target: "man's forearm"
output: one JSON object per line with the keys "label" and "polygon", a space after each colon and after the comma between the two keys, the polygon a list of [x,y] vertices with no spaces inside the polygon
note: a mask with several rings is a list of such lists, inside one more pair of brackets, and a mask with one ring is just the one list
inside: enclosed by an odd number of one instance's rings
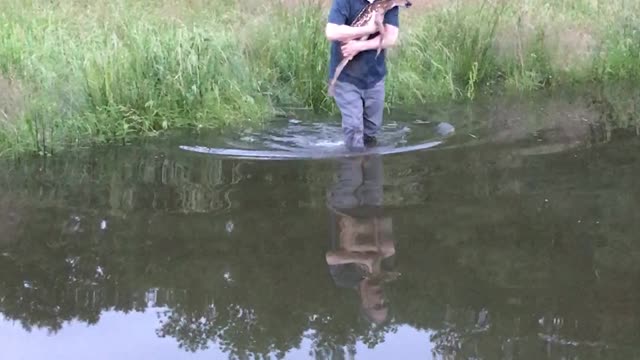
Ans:
{"label": "man's forearm", "polygon": [[[363,51],[377,49],[380,43],[380,37],[383,35],[379,35],[371,39],[365,40],[362,41],[362,45]],[[396,40],[397,39],[393,38],[387,37],[385,36],[382,43],[382,48],[384,49],[395,46]]]}
{"label": "man's forearm", "polygon": [[346,25],[329,24],[326,28],[325,34],[327,38],[331,41],[337,41],[344,42],[365,36],[370,34],[371,30],[366,27],[353,27]]}

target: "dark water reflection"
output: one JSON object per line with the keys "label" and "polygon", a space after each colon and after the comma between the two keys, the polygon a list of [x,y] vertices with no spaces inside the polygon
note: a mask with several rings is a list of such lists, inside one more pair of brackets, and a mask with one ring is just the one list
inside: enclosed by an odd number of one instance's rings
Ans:
{"label": "dark water reflection", "polygon": [[[564,123],[569,116],[540,116],[549,123],[507,123],[513,116],[485,117],[486,127],[475,127],[462,117],[455,126],[461,130],[449,148],[410,154],[331,161],[289,161],[281,162],[226,160],[178,151],[171,140],[146,146],[98,150],[42,161],[5,164],[1,177],[0,217],[0,335],[7,358],[130,359],[252,358],[379,359],[629,359],[640,358],[640,253],[638,211],[639,144],[634,131],[603,129],[598,112],[589,110],[596,118]],[[490,131],[492,125],[505,132]]]}

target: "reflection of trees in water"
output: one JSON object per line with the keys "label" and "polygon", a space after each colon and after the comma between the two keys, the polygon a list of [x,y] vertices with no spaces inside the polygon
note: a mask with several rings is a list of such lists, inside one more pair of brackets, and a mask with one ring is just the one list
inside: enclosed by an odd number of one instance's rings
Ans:
{"label": "reflection of trees in water", "polygon": [[248,354],[267,356],[271,354],[280,354],[279,359],[290,349],[299,347],[303,338],[308,338],[311,342],[310,352],[319,358],[326,358],[327,354],[331,354],[332,358],[342,358],[355,351],[355,344],[359,341],[370,347],[374,347],[382,341],[385,333],[391,328],[375,328],[357,320],[351,322],[352,316],[340,319],[340,304],[333,304],[336,314],[332,314],[332,309],[318,309],[317,313],[312,314],[309,309],[305,317],[295,318],[279,316],[274,316],[267,312],[259,312],[255,309],[246,309],[236,304],[211,305],[209,309],[189,312],[181,308],[160,312],[161,325],[157,331],[158,336],[176,338],[181,347],[189,351],[207,350],[213,340],[223,350],[240,358]]}
{"label": "reflection of trees in water", "polygon": [[[349,358],[358,340],[372,347],[381,342],[385,333],[402,324],[435,331],[431,338],[438,354],[452,358],[496,357],[513,338],[523,355],[548,340],[537,338],[539,332],[584,342],[592,341],[631,343],[637,340],[633,323],[614,325],[620,318],[637,319],[636,303],[620,304],[636,297],[636,293],[611,293],[617,283],[602,284],[579,280],[592,275],[578,273],[579,267],[562,268],[568,275],[554,280],[555,271],[539,267],[537,261],[527,262],[528,271],[536,276],[517,275],[507,283],[508,275],[495,273],[501,269],[509,272],[510,255],[523,251],[517,243],[508,238],[489,244],[482,241],[450,244],[450,240],[466,234],[464,229],[458,236],[448,228],[446,241],[411,242],[412,252],[397,251],[403,277],[389,285],[389,296],[395,319],[388,328],[374,329],[359,315],[357,296],[333,287],[324,267],[322,238],[303,231],[311,225],[321,226],[323,221],[312,214],[282,214],[287,220],[280,224],[263,223],[250,215],[236,217],[236,227],[231,239],[224,238],[224,227],[198,216],[181,218],[183,225],[169,232],[176,219],[162,218],[148,228],[148,217],[139,216],[126,221],[111,221],[110,232],[86,229],[83,236],[67,236],[60,248],[53,249],[46,245],[55,224],[37,227],[46,215],[35,212],[29,217],[34,221],[17,242],[4,250],[10,255],[0,258],[0,307],[5,316],[22,322],[25,327],[42,327],[56,331],[67,321],[74,320],[95,324],[101,311],[112,309],[125,312],[146,310],[149,305],[166,308],[159,317],[158,335],[175,338],[186,351],[200,351],[214,343],[240,359],[255,354],[281,354],[300,345],[305,336],[311,340],[315,358]],[[396,228],[399,234],[412,223],[417,234],[438,234],[431,224],[419,224],[420,213],[406,214]],[[289,229],[289,236],[269,247],[256,234],[274,233],[283,228]],[[567,250],[556,257],[558,263],[570,262],[580,244],[566,242]],[[498,250],[504,255],[490,264],[471,261]],[[573,280],[586,287],[578,292],[566,280]],[[82,217],[85,224],[98,223],[99,217]],[[459,263],[465,252],[476,252],[476,256]],[[544,259],[552,252],[548,251],[530,255]],[[507,216],[501,226],[507,226],[514,219]],[[227,240],[233,241],[234,247],[221,246]],[[556,241],[567,242],[570,232]],[[571,344],[559,345],[557,349],[571,348]],[[60,213],[57,223],[67,221]]]}
{"label": "reflection of trees in water", "polygon": [[[18,321],[26,328],[38,327],[58,331],[70,320],[96,324],[102,311],[145,311],[150,305],[166,308],[160,315],[157,336],[174,337],[185,350],[198,351],[215,343],[239,359],[255,354],[283,354],[309,338],[313,357],[339,359],[352,357],[357,341],[373,347],[401,324],[432,330],[437,355],[452,358],[523,358],[528,353],[554,359],[563,354],[593,357],[601,343],[637,345],[636,325],[639,306],[637,244],[630,240],[636,232],[633,197],[637,172],[632,165],[638,156],[612,146],[580,155],[591,159],[587,165],[570,154],[553,155],[543,160],[528,157],[515,166],[485,165],[504,154],[492,151],[432,153],[429,158],[395,158],[384,166],[391,185],[385,192],[386,200],[399,207],[394,211],[394,233],[399,239],[397,262],[402,276],[387,287],[394,320],[385,328],[373,328],[360,316],[357,295],[334,288],[323,260],[327,235],[309,229],[325,226],[324,191],[329,175],[325,164],[261,166],[255,163],[223,162],[191,157],[169,159],[134,153],[125,161],[115,156],[95,164],[82,158],[79,166],[52,163],[45,172],[27,171],[4,180],[2,188],[24,190],[19,226],[9,227],[13,241],[2,242],[0,253],[0,310],[6,318]],[[616,153],[617,167],[600,158],[604,153]],[[551,354],[539,352],[540,344],[553,344]],[[609,350],[631,359],[634,349],[626,353],[619,349]],[[479,319],[483,308],[488,314],[486,328]],[[400,173],[412,175],[409,179],[393,175]],[[233,230],[225,226],[232,219]]]}

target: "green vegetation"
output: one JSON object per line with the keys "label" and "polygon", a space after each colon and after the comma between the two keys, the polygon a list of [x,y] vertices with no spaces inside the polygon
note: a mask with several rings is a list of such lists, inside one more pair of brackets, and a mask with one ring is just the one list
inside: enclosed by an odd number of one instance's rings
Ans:
{"label": "green vegetation", "polygon": [[[150,134],[177,127],[212,127],[261,121],[294,106],[327,113],[335,110],[332,100],[326,97],[328,44],[323,35],[327,6],[314,0],[232,2],[193,0],[129,1],[43,0],[1,0],[0,9],[0,153],[34,150],[45,154],[58,146],[120,140],[139,134]],[[430,8],[418,5],[401,13],[402,30],[400,46],[389,53],[388,103],[394,106],[446,100],[472,99],[480,92],[497,89],[527,91],[556,86],[612,83],[640,76],[640,35],[637,16],[640,3],[621,0],[601,1],[596,0],[548,1],[536,0],[487,2],[442,1]]]}

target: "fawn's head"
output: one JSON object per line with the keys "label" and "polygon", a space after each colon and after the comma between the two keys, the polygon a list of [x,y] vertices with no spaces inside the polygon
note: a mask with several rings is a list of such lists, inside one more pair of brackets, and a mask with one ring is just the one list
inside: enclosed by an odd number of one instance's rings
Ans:
{"label": "fawn's head", "polygon": [[406,0],[393,0],[394,6],[403,7],[408,8],[412,6],[412,4],[410,1]]}
{"label": "fawn's head", "polygon": [[407,0],[388,0],[387,2],[387,6],[389,9],[393,8],[397,6],[399,7],[403,7],[408,8],[412,6],[412,5],[411,1]]}
{"label": "fawn's head", "polygon": [[403,7],[407,8],[412,6],[411,1],[407,0],[374,0],[373,5],[373,9],[379,14],[383,14],[392,9],[396,7]]}
{"label": "fawn's head", "polygon": [[378,4],[377,9],[380,11],[385,12],[397,6],[400,7],[404,7],[406,8],[411,7],[412,3],[408,0],[378,0],[377,3]]}

